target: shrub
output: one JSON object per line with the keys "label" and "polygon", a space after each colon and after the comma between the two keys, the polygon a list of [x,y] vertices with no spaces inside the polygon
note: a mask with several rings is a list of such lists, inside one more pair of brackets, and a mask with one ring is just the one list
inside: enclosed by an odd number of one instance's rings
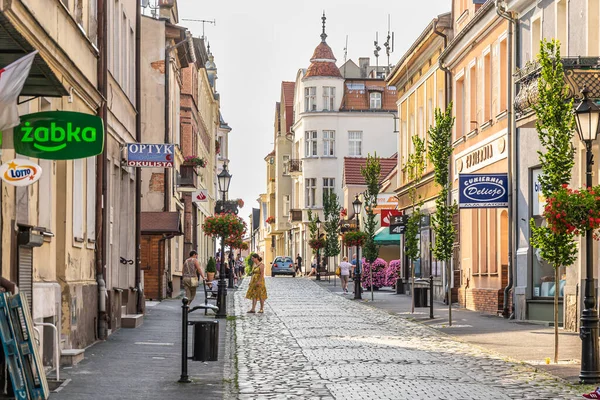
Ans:
{"label": "shrub", "polygon": [[392,259],[385,270],[385,278],[386,286],[392,286],[396,284],[396,280],[400,277],[401,267],[401,260],[393,260]]}
{"label": "shrub", "polygon": [[208,272],[212,273],[216,273],[216,262],[214,258],[215,257],[210,257],[207,263],[206,270],[207,274]]}
{"label": "shrub", "polygon": [[369,288],[371,285],[371,268],[373,271],[373,287],[379,288],[387,286],[386,275],[386,269],[388,265],[386,261],[378,257],[373,263],[374,264],[368,263],[363,257],[362,262],[362,277],[361,275],[362,286],[365,288]]}

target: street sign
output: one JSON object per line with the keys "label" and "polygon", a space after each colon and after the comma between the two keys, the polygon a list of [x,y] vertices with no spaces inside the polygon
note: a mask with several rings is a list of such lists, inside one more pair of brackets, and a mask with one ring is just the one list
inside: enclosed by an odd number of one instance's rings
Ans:
{"label": "street sign", "polygon": [[21,116],[21,124],[14,128],[14,143],[16,153],[36,158],[55,160],[66,160],[90,157],[102,153],[104,146],[104,127],[102,119],[97,116],[83,113],[62,111],[53,111],[29,114]]}
{"label": "street sign", "polygon": [[42,168],[32,161],[25,159],[14,159],[0,166],[0,178],[7,183],[14,186],[26,186],[34,183],[39,180],[42,174]]}
{"label": "street sign", "polygon": [[192,197],[193,202],[207,202],[209,198],[207,189],[200,189],[200,190],[193,192]]}
{"label": "street sign", "polygon": [[134,143],[127,145],[127,165],[131,167],[165,168],[172,168],[174,165],[174,160],[175,144],[142,144]]}
{"label": "street sign", "polygon": [[459,208],[469,209],[478,208],[504,208],[508,207],[508,177],[506,173],[498,174],[459,174]]}
{"label": "street sign", "polygon": [[408,216],[406,215],[401,215],[399,216],[390,216],[390,220],[389,231],[390,234],[402,234],[405,232],[407,221],[408,223]]}

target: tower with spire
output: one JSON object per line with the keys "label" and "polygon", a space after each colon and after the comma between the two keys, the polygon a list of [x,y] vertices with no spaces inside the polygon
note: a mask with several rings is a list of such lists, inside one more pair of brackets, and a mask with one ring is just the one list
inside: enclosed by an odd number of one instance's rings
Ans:
{"label": "tower with spire", "polygon": [[326,19],[325,12],[323,12],[322,21],[322,26],[321,41],[316,48],[310,60],[311,63],[304,78],[317,77],[328,77],[343,78],[336,64],[336,59],[331,48],[326,41],[327,36],[326,31]]}

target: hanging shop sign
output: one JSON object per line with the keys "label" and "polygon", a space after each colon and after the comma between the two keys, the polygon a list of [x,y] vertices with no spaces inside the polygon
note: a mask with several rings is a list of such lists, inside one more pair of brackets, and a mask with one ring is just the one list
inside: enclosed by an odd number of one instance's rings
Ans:
{"label": "hanging shop sign", "polygon": [[404,234],[408,220],[408,216],[406,215],[400,215],[398,216],[394,216],[390,217],[389,233],[392,234]]}
{"label": "hanging shop sign", "polygon": [[392,217],[396,216],[400,216],[402,214],[400,211],[393,209],[382,209],[381,212],[381,217],[380,226],[382,227],[386,227],[390,226],[390,222]]}
{"label": "hanging shop sign", "polygon": [[459,174],[459,207],[467,209],[470,208],[504,208],[508,207],[508,178],[506,173],[498,174]]}
{"label": "hanging shop sign", "polygon": [[174,160],[175,144],[139,144],[135,143],[127,145],[127,165],[133,167],[149,167],[172,168],[174,165]]}
{"label": "hanging shop sign", "polygon": [[29,114],[20,117],[22,123],[14,129],[14,137],[15,151],[19,154],[37,158],[53,160],[67,160],[84,158],[94,156],[102,153],[104,146],[104,127],[102,119],[97,116],[83,113],[64,111],[54,111]]}
{"label": "hanging shop sign", "polygon": [[203,202],[207,202],[209,197],[208,194],[208,190],[206,189],[200,189],[200,190],[193,192],[192,197],[193,202],[198,202],[196,203]]}
{"label": "hanging shop sign", "polygon": [[395,193],[380,193],[377,197],[377,204],[373,210],[375,214],[381,214],[383,210],[395,210],[398,204],[398,200]]}
{"label": "hanging shop sign", "polygon": [[0,179],[1,179],[8,184],[15,186],[27,186],[36,182],[39,180],[42,174],[42,168],[32,161],[25,159],[15,159],[0,165]]}

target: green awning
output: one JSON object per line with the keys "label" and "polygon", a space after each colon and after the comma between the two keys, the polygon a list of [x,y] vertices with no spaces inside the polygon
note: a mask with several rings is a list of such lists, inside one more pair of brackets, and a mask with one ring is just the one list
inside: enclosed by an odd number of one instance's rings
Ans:
{"label": "green awning", "polygon": [[389,234],[389,227],[383,227],[379,229],[374,238],[375,245],[386,246],[400,246],[400,241],[401,235],[395,234]]}

